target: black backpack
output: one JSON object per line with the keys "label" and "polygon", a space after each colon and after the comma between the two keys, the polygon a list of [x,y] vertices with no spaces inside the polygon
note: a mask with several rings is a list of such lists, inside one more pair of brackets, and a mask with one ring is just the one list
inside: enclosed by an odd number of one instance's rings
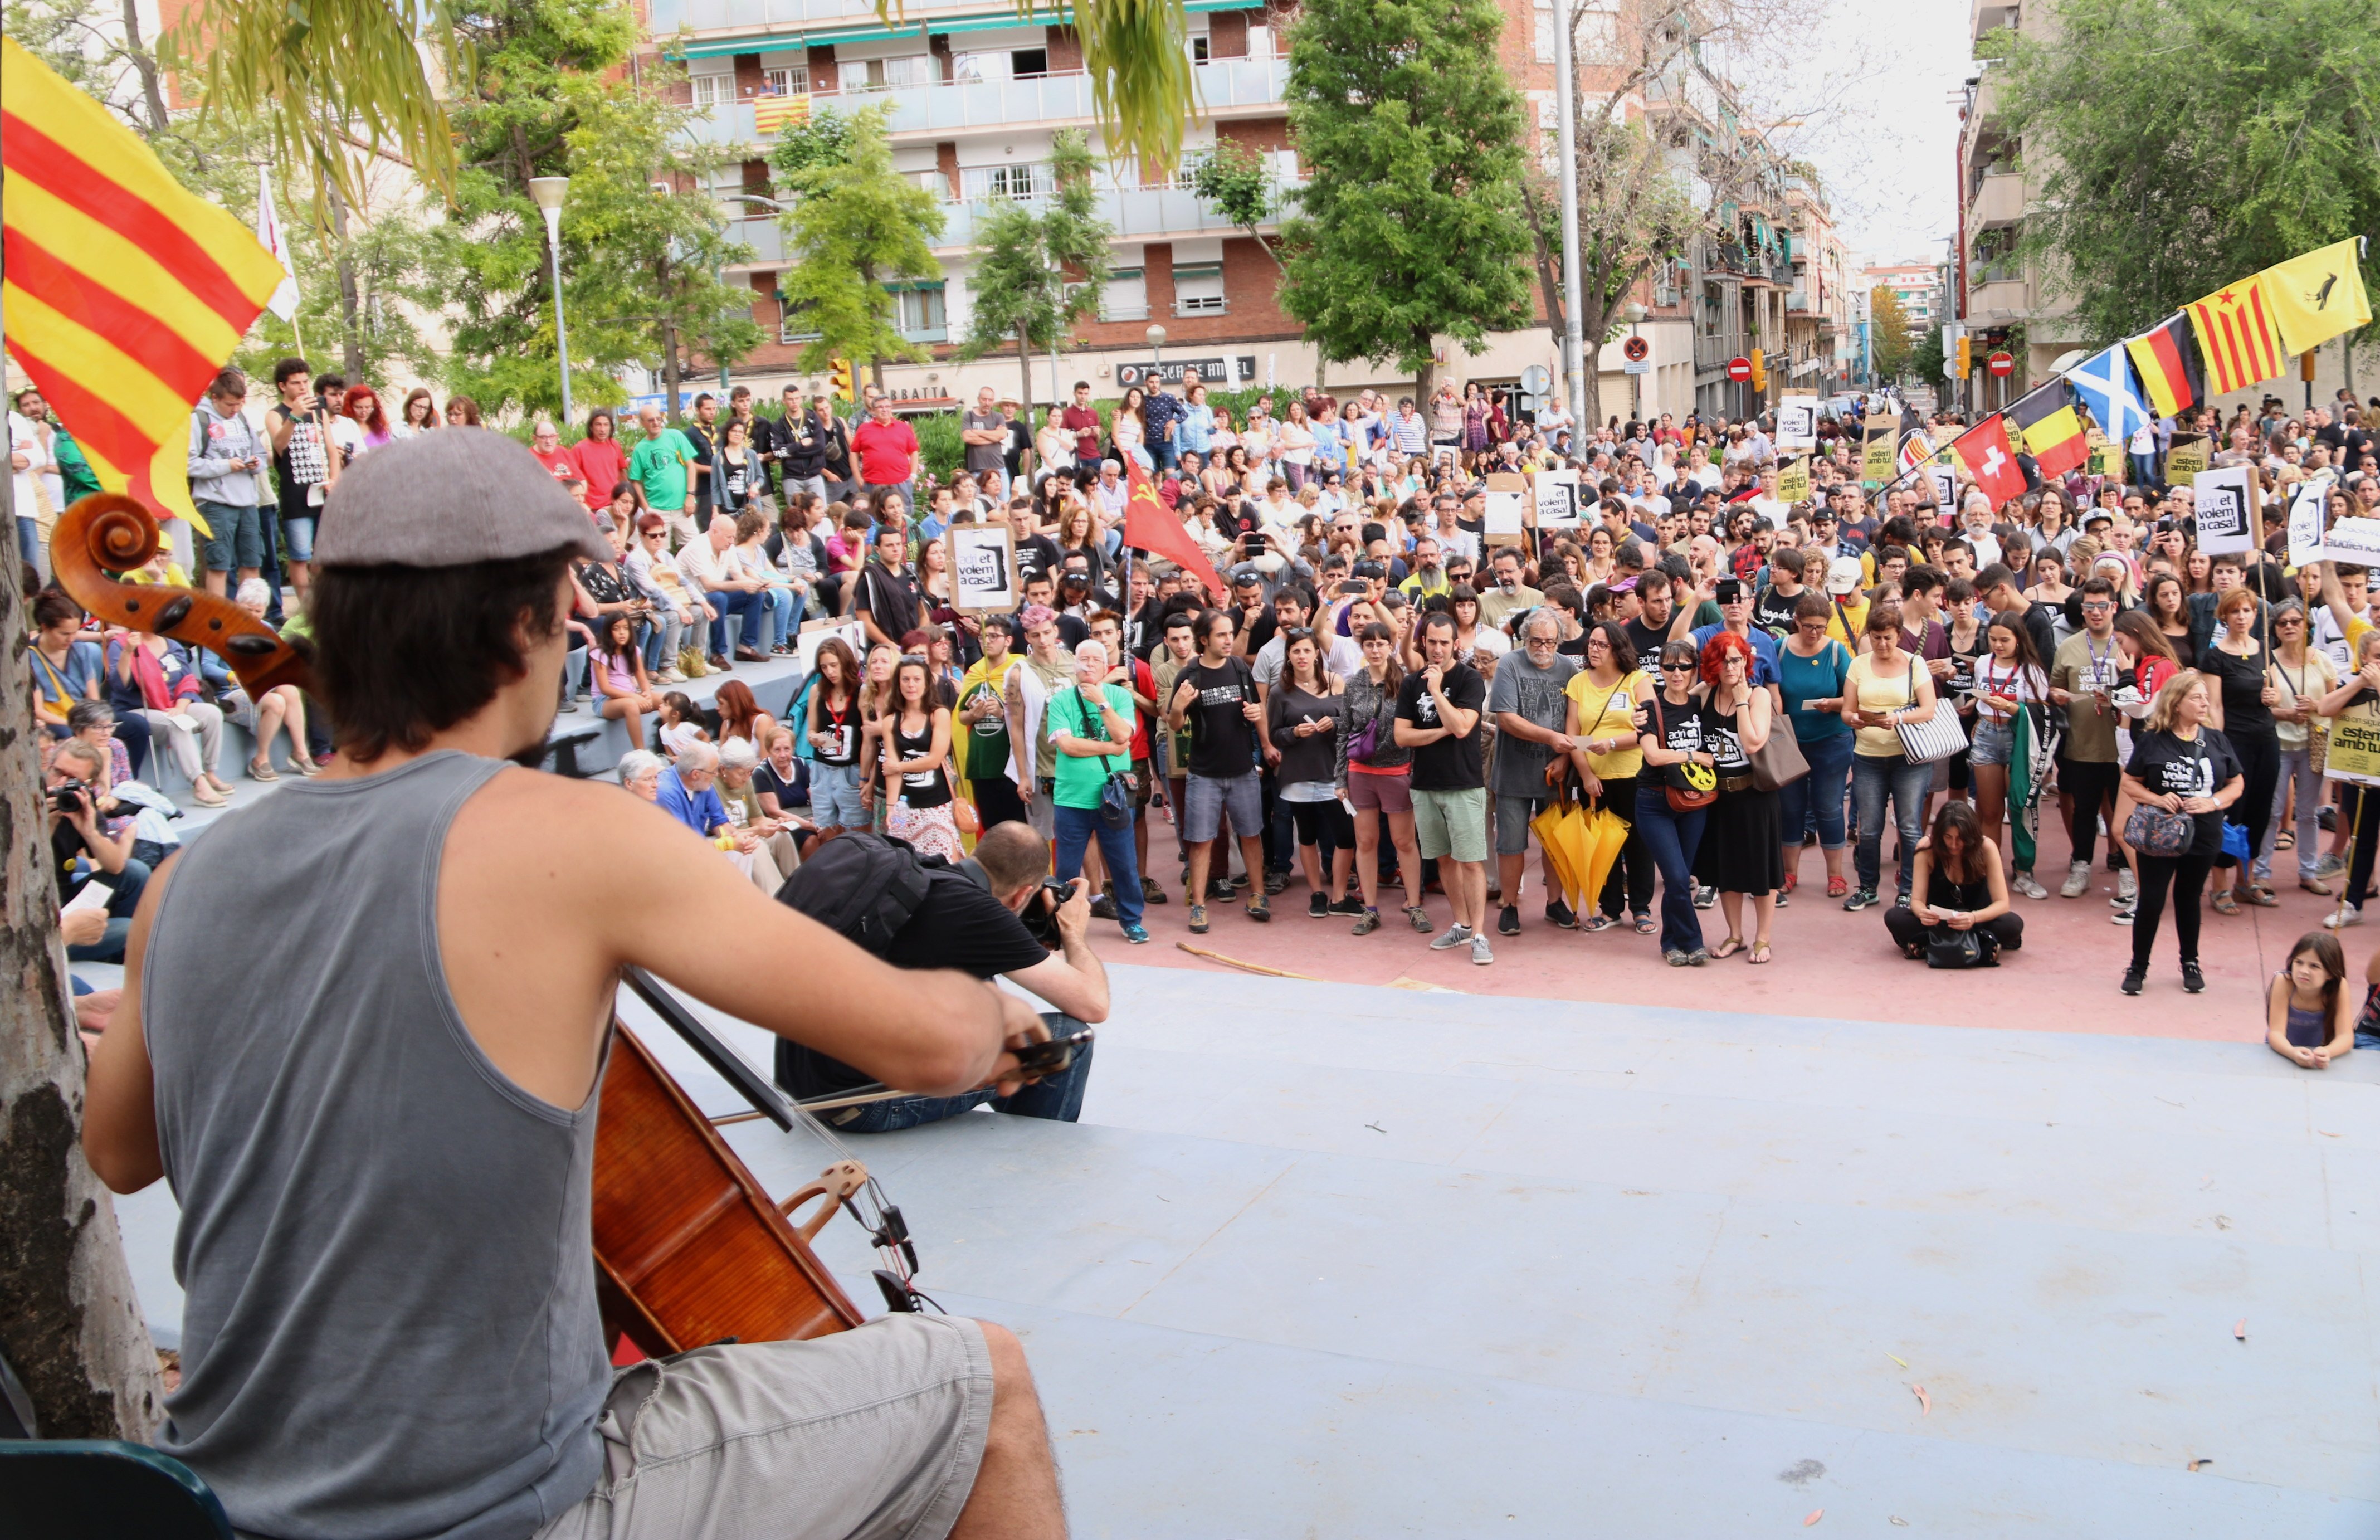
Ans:
{"label": "black backpack", "polygon": [[776,898],[880,958],[892,937],[907,923],[927,896],[932,869],[949,867],[941,856],[920,856],[906,841],[871,833],[845,833],[825,843],[781,886]]}

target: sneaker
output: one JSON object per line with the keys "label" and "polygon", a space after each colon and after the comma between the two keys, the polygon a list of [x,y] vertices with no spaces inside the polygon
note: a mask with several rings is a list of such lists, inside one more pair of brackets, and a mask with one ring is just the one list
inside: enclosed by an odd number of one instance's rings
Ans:
{"label": "sneaker", "polygon": [[1225,880],[1235,891],[1245,890],[1250,886],[1250,879],[1247,874],[1244,872],[1229,876]]}
{"label": "sneaker", "polygon": [[2342,856],[2333,852],[2322,855],[2316,863],[2315,875],[2319,878],[2328,878],[2345,872],[2348,864]]}
{"label": "sneaker", "polygon": [[1383,922],[1377,908],[1363,908],[1350,932],[1356,936],[1367,935],[1380,928]]}
{"label": "sneaker", "polygon": [[1263,882],[1263,891],[1268,897],[1277,895],[1284,891],[1289,884],[1290,879],[1288,874],[1276,871],[1268,871],[1265,875]]}
{"label": "sneaker", "polygon": [[2322,923],[2325,928],[2336,930],[2362,925],[2363,917],[2360,908],[2343,903],[2339,907],[2325,917]]}
{"label": "sneaker", "polygon": [[1516,937],[1520,932],[1520,919],[1517,906],[1509,904],[1501,906],[1498,926],[1499,934]]}
{"label": "sneaker", "polygon": [[2144,982],[2144,974],[2137,967],[2129,968],[2122,977],[2119,987],[2122,993],[2128,996],[2138,996],[2142,991]]}
{"label": "sneaker", "polygon": [[2068,875],[2059,891],[2060,897],[2070,900],[2080,898],[2088,891],[2092,880],[2091,867],[2088,862],[2075,862],[2070,864]]}
{"label": "sneaker", "polygon": [[1121,927],[1123,938],[1129,943],[1136,945],[1145,944],[1151,939],[1148,931],[1142,925],[1132,924]]}
{"label": "sneaker", "polygon": [[1681,950],[1671,949],[1663,953],[1664,961],[1672,967],[1682,967],[1690,964],[1691,959],[1688,953]]}
{"label": "sneaker", "polygon": [[666,685],[675,685],[685,683],[687,677],[674,667],[662,671],[656,677],[656,682]]}
{"label": "sneaker", "polygon": [[1103,895],[1092,901],[1089,906],[1089,914],[1092,917],[1104,920],[1115,920],[1118,916],[1113,899],[1109,896]]}
{"label": "sneaker", "polygon": [[1310,892],[1307,912],[1309,918],[1321,919],[1329,917],[1330,906],[1327,897],[1319,891]]}
{"label": "sneaker", "polygon": [[1257,899],[1247,903],[1244,910],[1246,919],[1259,923],[1269,923],[1270,916],[1269,902],[1262,899]]}
{"label": "sneaker", "polygon": [[1202,935],[1208,933],[1209,926],[1207,911],[1204,905],[1193,903],[1189,907],[1188,928],[1192,934]]}
{"label": "sneaker", "polygon": [[1898,909],[1908,910],[1911,905],[1911,895],[1905,891],[1897,894],[1892,906]]}
{"label": "sneaker", "polygon": [[1711,955],[1706,948],[1697,947],[1688,954],[1688,964],[1694,966],[1704,966],[1711,961]]}
{"label": "sneaker", "polygon": [[1145,904],[1160,905],[1167,903],[1169,900],[1164,889],[1155,879],[1143,877],[1142,881],[1143,893]]}
{"label": "sneaker", "polygon": [[1696,885],[1694,891],[1693,902],[1694,908],[1705,910],[1711,908],[1716,903],[1717,892],[1715,887]]}
{"label": "sneaker", "polygon": [[2046,900],[2050,895],[2048,890],[2037,881],[2031,871],[2019,872],[2013,884],[2016,891],[2025,898],[2034,900]]}
{"label": "sneaker", "polygon": [[2326,832],[2336,832],[2338,810],[2337,806],[2327,804],[2318,808],[2317,820],[2319,829]]}
{"label": "sneaker", "polygon": [[2185,991],[2193,994],[2204,991],[2205,981],[2198,963],[2194,961],[2185,961],[2180,965]]}
{"label": "sneaker", "polygon": [[1359,896],[1350,893],[1345,896],[1328,904],[1328,914],[1336,916],[1357,916],[1368,912]]}
{"label": "sneaker", "polygon": [[1580,923],[1578,917],[1566,903],[1559,898],[1548,903],[1545,909],[1545,916],[1548,924],[1563,928],[1577,928]]}
{"label": "sneaker", "polygon": [[1495,959],[1488,939],[1484,934],[1473,937],[1470,946],[1472,962],[1475,965],[1491,965]]}
{"label": "sneaker", "polygon": [[1232,880],[1219,879],[1209,880],[1208,897],[1209,902],[1222,903],[1236,902],[1239,891]]}
{"label": "sneaker", "polygon": [[1406,905],[1404,911],[1415,933],[1427,935],[1432,931],[1433,926],[1426,908],[1418,903]]}
{"label": "sneaker", "polygon": [[1863,887],[1853,891],[1844,902],[1841,907],[1848,912],[1856,912],[1876,904],[1879,899],[1876,889]]}
{"label": "sneaker", "polygon": [[2129,905],[2136,900],[2138,893],[2138,881],[2133,872],[2129,867],[2119,874],[2116,891],[2116,902],[2121,904]]}
{"label": "sneaker", "polygon": [[1791,885],[1777,889],[1774,895],[1773,906],[1778,909],[1782,909],[1790,906]]}
{"label": "sneaker", "polygon": [[2136,914],[2136,904],[2125,906],[2111,912],[2111,923],[2121,926],[2129,926],[2134,924]]}
{"label": "sneaker", "polygon": [[1451,925],[1446,931],[1432,940],[1429,943],[1430,950],[1451,950],[1467,944],[1473,939],[1470,928],[1458,922]]}

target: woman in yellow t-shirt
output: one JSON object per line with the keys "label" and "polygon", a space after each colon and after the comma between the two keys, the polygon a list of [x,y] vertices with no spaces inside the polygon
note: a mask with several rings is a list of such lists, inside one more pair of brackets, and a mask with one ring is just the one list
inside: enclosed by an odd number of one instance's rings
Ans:
{"label": "woman in yellow t-shirt", "polygon": [[1633,646],[1621,626],[1606,621],[1593,625],[1586,636],[1585,667],[1568,682],[1565,734],[1580,746],[1570,756],[1589,799],[1631,823],[1628,838],[1599,895],[1590,895],[1596,911],[1580,916],[1581,930],[1603,931],[1620,924],[1623,890],[1633,922],[1639,933],[1655,934],[1658,928],[1653,913],[1657,867],[1633,825],[1638,777],[1643,767],[1643,754],[1634,722],[1634,687],[1646,677],[1638,668]]}
{"label": "woman in yellow t-shirt", "polygon": [[1900,645],[1901,608],[1888,598],[1870,605],[1864,623],[1868,650],[1854,659],[1847,673],[1841,715],[1855,730],[1852,782],[1859,831],[1854,855],[1857,886],[1843,905],[1853,912],[1878,903],[1879,864],[1886,800],[1891,798],[1900,840],[1899,898],[1910,897],[1914,850],[1924,831],[1925,810],[1932,781],[1932,765],[1910,761],[1903,751],[1897,724],[1930,721],[1937,703],[1930,671]]}

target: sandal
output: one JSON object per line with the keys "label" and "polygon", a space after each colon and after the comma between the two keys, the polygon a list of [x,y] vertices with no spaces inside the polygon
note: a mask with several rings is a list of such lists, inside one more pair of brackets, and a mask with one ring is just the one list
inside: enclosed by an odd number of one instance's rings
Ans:
{"label": "sandal", "polygon": [[249,779],[261,782],[276,782],[281,778],[272,767],[269,761],[260,758],[249,762],[245,770]]}
{"label": "sandal", "polygon": [[1640,912],[1635,916],[1634,928],[1636,932],[1641,935],[1653,935],[1658,933],[1658,926],[1654,916],[1646,913]]}
{"label": "sandal", "polygon": [[2287,831],[2277,832],[2275,839],[2275,850],[2279,851],[2292,850],[2295,846],[2295,840],[2293,832]]}
{"label": "sandal", "polygon": [[2237,917],[2242,911],[2231,890],[2224,890],[2216,892],[2210,901],[2211,905],[2218,914]]}
{"label": "sandal", "polygon": [[1828,880],[1827,894],[1829,898],[1840,898],[1844,896],[1850,891],[1847,879],[1838,876],[1830,876]]}
{"label": "sandal", "polygon": [[2250,884],[2246,891],[2247,902],[2260,907],[2278,907],[2278,901],[2277,895],[2271,886],[2262,883]]}
{"label": "sandal", "polygon": [[1712,960],[1723,960],[1744,949],[1744,944],[1740,937],[1729,935],[1715,948],[1710,951],[1709,955]]}
{"label": "sandal", "polygon": [[1747,957],[1748,964],[1757,965],[1768,964],[1772,959],[1772,949],[1767,941],[1755,942],[1751,948]]}

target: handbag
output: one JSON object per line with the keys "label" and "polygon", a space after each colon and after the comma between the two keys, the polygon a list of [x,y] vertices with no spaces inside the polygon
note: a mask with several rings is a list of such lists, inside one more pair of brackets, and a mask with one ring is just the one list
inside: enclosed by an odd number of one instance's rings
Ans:
{"label": "handbag", "polygon": [[1925,950],[1927,967],[1937,969],[1963,969],[1997,965],[1997,944],[1990,932],[1973,928],[1957,931],[1946,925],[1928,928]]}
{"label": "handbag", "polygon": [[[2195,815],[2185,813],[2170,813],[2148,804],[2138,804],[2127,818],[2123,833],[2125,842],[2140,854],[2164,858],[2175,858],[2186,853],[2196,837]],[[2204,758],[2204,746],[2192,744],[2192,758]],[[2226,845],[2229,844],[2229,831],[2235,826],[2226,825]],[[2245,832],[2242,828],[2240,831],[2243,844]]]}
{"label": "handbag", "polygon": [[[1912,764],[1933,764],[1949,758],[1968,748],[1968,739],[1955,711],[1940,709],[1938,705],[1931,719],[1924,722],[1895,721],[1895,730],[1907,760]],[[1917,662],[1912,658],[1911,700],[1914,702]]]}
{"label": "handbag", "polygon": [[1718,799],[1717,776],[1715,768],[1688,762],[1667,766],[1664,771],[1664,790],[1669,806],[1673,812],[1684,813],[1707,808]]}
{"label": "handbag", "polygon": [[1811,769],[1788,723],[1779,720],[1772,721],[1771,731],[1763,746],[1749,754],[1755,788],[1763,792],[1775,792],[1808,775]]}

